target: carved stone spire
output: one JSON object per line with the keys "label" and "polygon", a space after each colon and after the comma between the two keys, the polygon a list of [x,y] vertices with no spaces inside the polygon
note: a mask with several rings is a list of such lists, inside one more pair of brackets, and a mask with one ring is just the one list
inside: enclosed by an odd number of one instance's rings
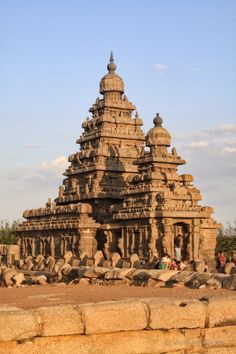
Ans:
{"label": "carved stone spire", "polygon": [[156,128],[157,127],[162,127],[163,120],[162,119],[159,114],[160,113],[156,113],[156,117],[154,118],[153,122]]}
{"label": "carved stone spire", "polygon": [[107,66],[107,68],[109,72],[110,73],[114,73],[116,69],[116,64],[114,62],[113,52],[111,51],[110,57],[110,61]]}

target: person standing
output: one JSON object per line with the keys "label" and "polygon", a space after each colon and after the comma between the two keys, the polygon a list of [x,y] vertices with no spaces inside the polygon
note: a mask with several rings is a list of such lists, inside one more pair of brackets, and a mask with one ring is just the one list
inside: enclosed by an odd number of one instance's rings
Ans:
{"label": "person standing", "polygon": [[174,245],[175,257],[177,261],[181,261],[181,235],[178,235],[174,237]]}

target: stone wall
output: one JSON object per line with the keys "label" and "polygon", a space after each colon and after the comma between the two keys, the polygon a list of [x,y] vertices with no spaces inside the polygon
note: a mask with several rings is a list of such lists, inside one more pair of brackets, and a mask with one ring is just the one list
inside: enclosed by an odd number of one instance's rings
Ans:
{"label": "stone wall", "polygon": [[57,306],[32,310],[24,310],[13,307],[0,307],[0,322],[5,325],[0,328],[0,353],[9,354],[23,354],[27,353],[34,354],[69,353],[109,354],[114,353],[118,354],[173,353],[177,354],[192,353],[225,353],[236,353],[236,297],[228,298],[213,298],[198,300],[183,300],[150,298],[119,301],[104,302],[93,304]]}

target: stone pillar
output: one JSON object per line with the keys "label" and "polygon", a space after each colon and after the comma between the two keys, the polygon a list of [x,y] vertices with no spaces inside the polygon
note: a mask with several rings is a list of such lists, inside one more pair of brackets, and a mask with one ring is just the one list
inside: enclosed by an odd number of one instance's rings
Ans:
{"label": "stone pillar", "polygon": [[[158,257],[158,251],[157,253],[156,243],[158,236],[158,231],[157,226],[155,220],[152,220],[152,224],[150,226],[151,233],[149,243],[148,242],[149,259],[153,258],[154,256]],[[146,232],[146,227],[145,229],[145,234]]]}
{"label": "stone pillar", "polygon": [[33,238],[31,238],[31,253],[32,257],[35,257],[35,239]]}
{"label": "stone pillar", "polygon": [[124,256],[124,229],[122,226],[121,231],[121,237],[118,241],[118,247],[120,250],[123,258]]}
{"label": "stone pillar", "polygon": [[133,228],[131,228],[131,254],[135,252],[135,232]]}
{"label": "stone pillar", "polygon": [[193,224],[193,230],[192,234],[193,238],[193,258],[194,260],[198,260],[199,258],[199,249],[200,231],[200,219],[194,219]]}
{"label": "stone pillar", "polygon": [[188,254],[189,256],[189,261],[192,261],[194,257],[193,256],[194,243],[193,240],[193,225],[191,224],[189,224],[188,227],[189,241],[187,247]]}
{"label": "stone pillar", "polygon": [[89,258],[93,258],[93,257],[97,250],[97,242],[95,238],[96,234],[96,229],[84,228],[85,229],[80,229],[79,246],[79,253],[85,252],[86,254]]}
{"label": "stone pillar", "polygon": [[50,255],[53,257],[55,257],[55,243],[54,238],[51,234],[50,239]]}
{"label": "stone pillar", "polygon": [[164,253],[167,253],[170,257],[174,257],[173,237],[172,223],[172,219],[170,218],[166,218],[162,220],[164,224],[163,226],[164,230],[163,240],[162,238],[162,244]]}

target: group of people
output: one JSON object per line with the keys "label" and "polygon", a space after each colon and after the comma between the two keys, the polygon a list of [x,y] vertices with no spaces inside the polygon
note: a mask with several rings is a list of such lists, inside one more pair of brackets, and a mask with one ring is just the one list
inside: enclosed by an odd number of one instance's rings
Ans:
{"label": "group of people", "polygon": [[157,261],[155,269],[168,270],[179,270],[181,271],[185,269],[186,265],[185,261],[179,260],[175,259],[177,258],[171,258],[166,252],[161,259],[158,261]]}

